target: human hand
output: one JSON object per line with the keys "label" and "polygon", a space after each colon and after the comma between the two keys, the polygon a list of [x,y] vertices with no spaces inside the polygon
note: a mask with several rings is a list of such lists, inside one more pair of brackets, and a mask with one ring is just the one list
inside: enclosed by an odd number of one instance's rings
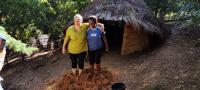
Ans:
{"label": "human hand", "polygon": [[64,48],[62,48],[62,53],[65,54],[66,54],[66,49]]}

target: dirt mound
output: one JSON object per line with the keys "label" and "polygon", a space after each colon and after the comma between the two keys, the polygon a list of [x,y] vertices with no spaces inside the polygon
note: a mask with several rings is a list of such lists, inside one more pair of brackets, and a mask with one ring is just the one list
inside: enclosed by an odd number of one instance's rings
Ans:
{"label": "dirt mound", "polygon": [[92,72],[88,70],[90,69],[85,69],[83,72],[83,74],[79,76],[80,75],[74,75],[71,73],[67,73],[60,79],[55,80],[48,82],[47,89],[48,90],[109,90],[110,86],[111,88],[111,83],[115,81],[115,75],[114,75],[110,72],[107,70],[101,70],[100,72],[94,71],[94,73],[90,73]]}

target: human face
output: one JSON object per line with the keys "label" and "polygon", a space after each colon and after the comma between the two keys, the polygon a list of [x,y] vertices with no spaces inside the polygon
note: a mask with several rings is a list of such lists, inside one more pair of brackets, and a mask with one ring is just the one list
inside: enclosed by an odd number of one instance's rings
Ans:
{"label": "human face", "polygon": [[96,24],[91,21],[89,21],[89,23],[90,27],[95,28]]}
{"label": "human face", "polygon": [[75,17],[74,24],[74,25],[79,26],[80,26],[81,22],[81,20],[77,17],[76,19]]}

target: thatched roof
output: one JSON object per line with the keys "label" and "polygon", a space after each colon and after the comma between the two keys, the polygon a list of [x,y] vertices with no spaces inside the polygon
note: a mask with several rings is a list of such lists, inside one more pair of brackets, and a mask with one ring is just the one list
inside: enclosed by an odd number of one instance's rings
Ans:
{"label": "thatched roof", "polygon": [[81,11],[81,15],[86,19],[88,16],[93,15],[97,15],[98,18],[104,20],[119,21],[123,21],[127,23],[133,24],[134,26],[138,27],[142,26],[144,30],[145,30],[149,32],[154,32],[161,34],[163,33],[161,29],[162,28],[163,28],[161,23],[160,22],[146,4],[146,3],[143,2],[143,0],[95,0],[89,4],[85,9]]}

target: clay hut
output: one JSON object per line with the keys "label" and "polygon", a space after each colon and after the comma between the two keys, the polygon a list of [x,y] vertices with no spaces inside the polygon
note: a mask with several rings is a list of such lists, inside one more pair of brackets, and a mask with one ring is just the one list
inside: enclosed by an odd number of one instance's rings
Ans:
{"label": "clay hut", "polygon": [[109,46],[110,46],[111,50],[116,50],[116,49],[120,51],[122,55],[126,55],[132,53],[156,46],[157,45],[164,41],[167,34],[165,29],[163,25],[156,17],[143,0],[93,0],[86,8],[82,10],[80,14],[82,15],[84,19],[86,19],[91,15],[95,15],[98,17],[99,21],[105,25],[106,36],[107,36]]}

